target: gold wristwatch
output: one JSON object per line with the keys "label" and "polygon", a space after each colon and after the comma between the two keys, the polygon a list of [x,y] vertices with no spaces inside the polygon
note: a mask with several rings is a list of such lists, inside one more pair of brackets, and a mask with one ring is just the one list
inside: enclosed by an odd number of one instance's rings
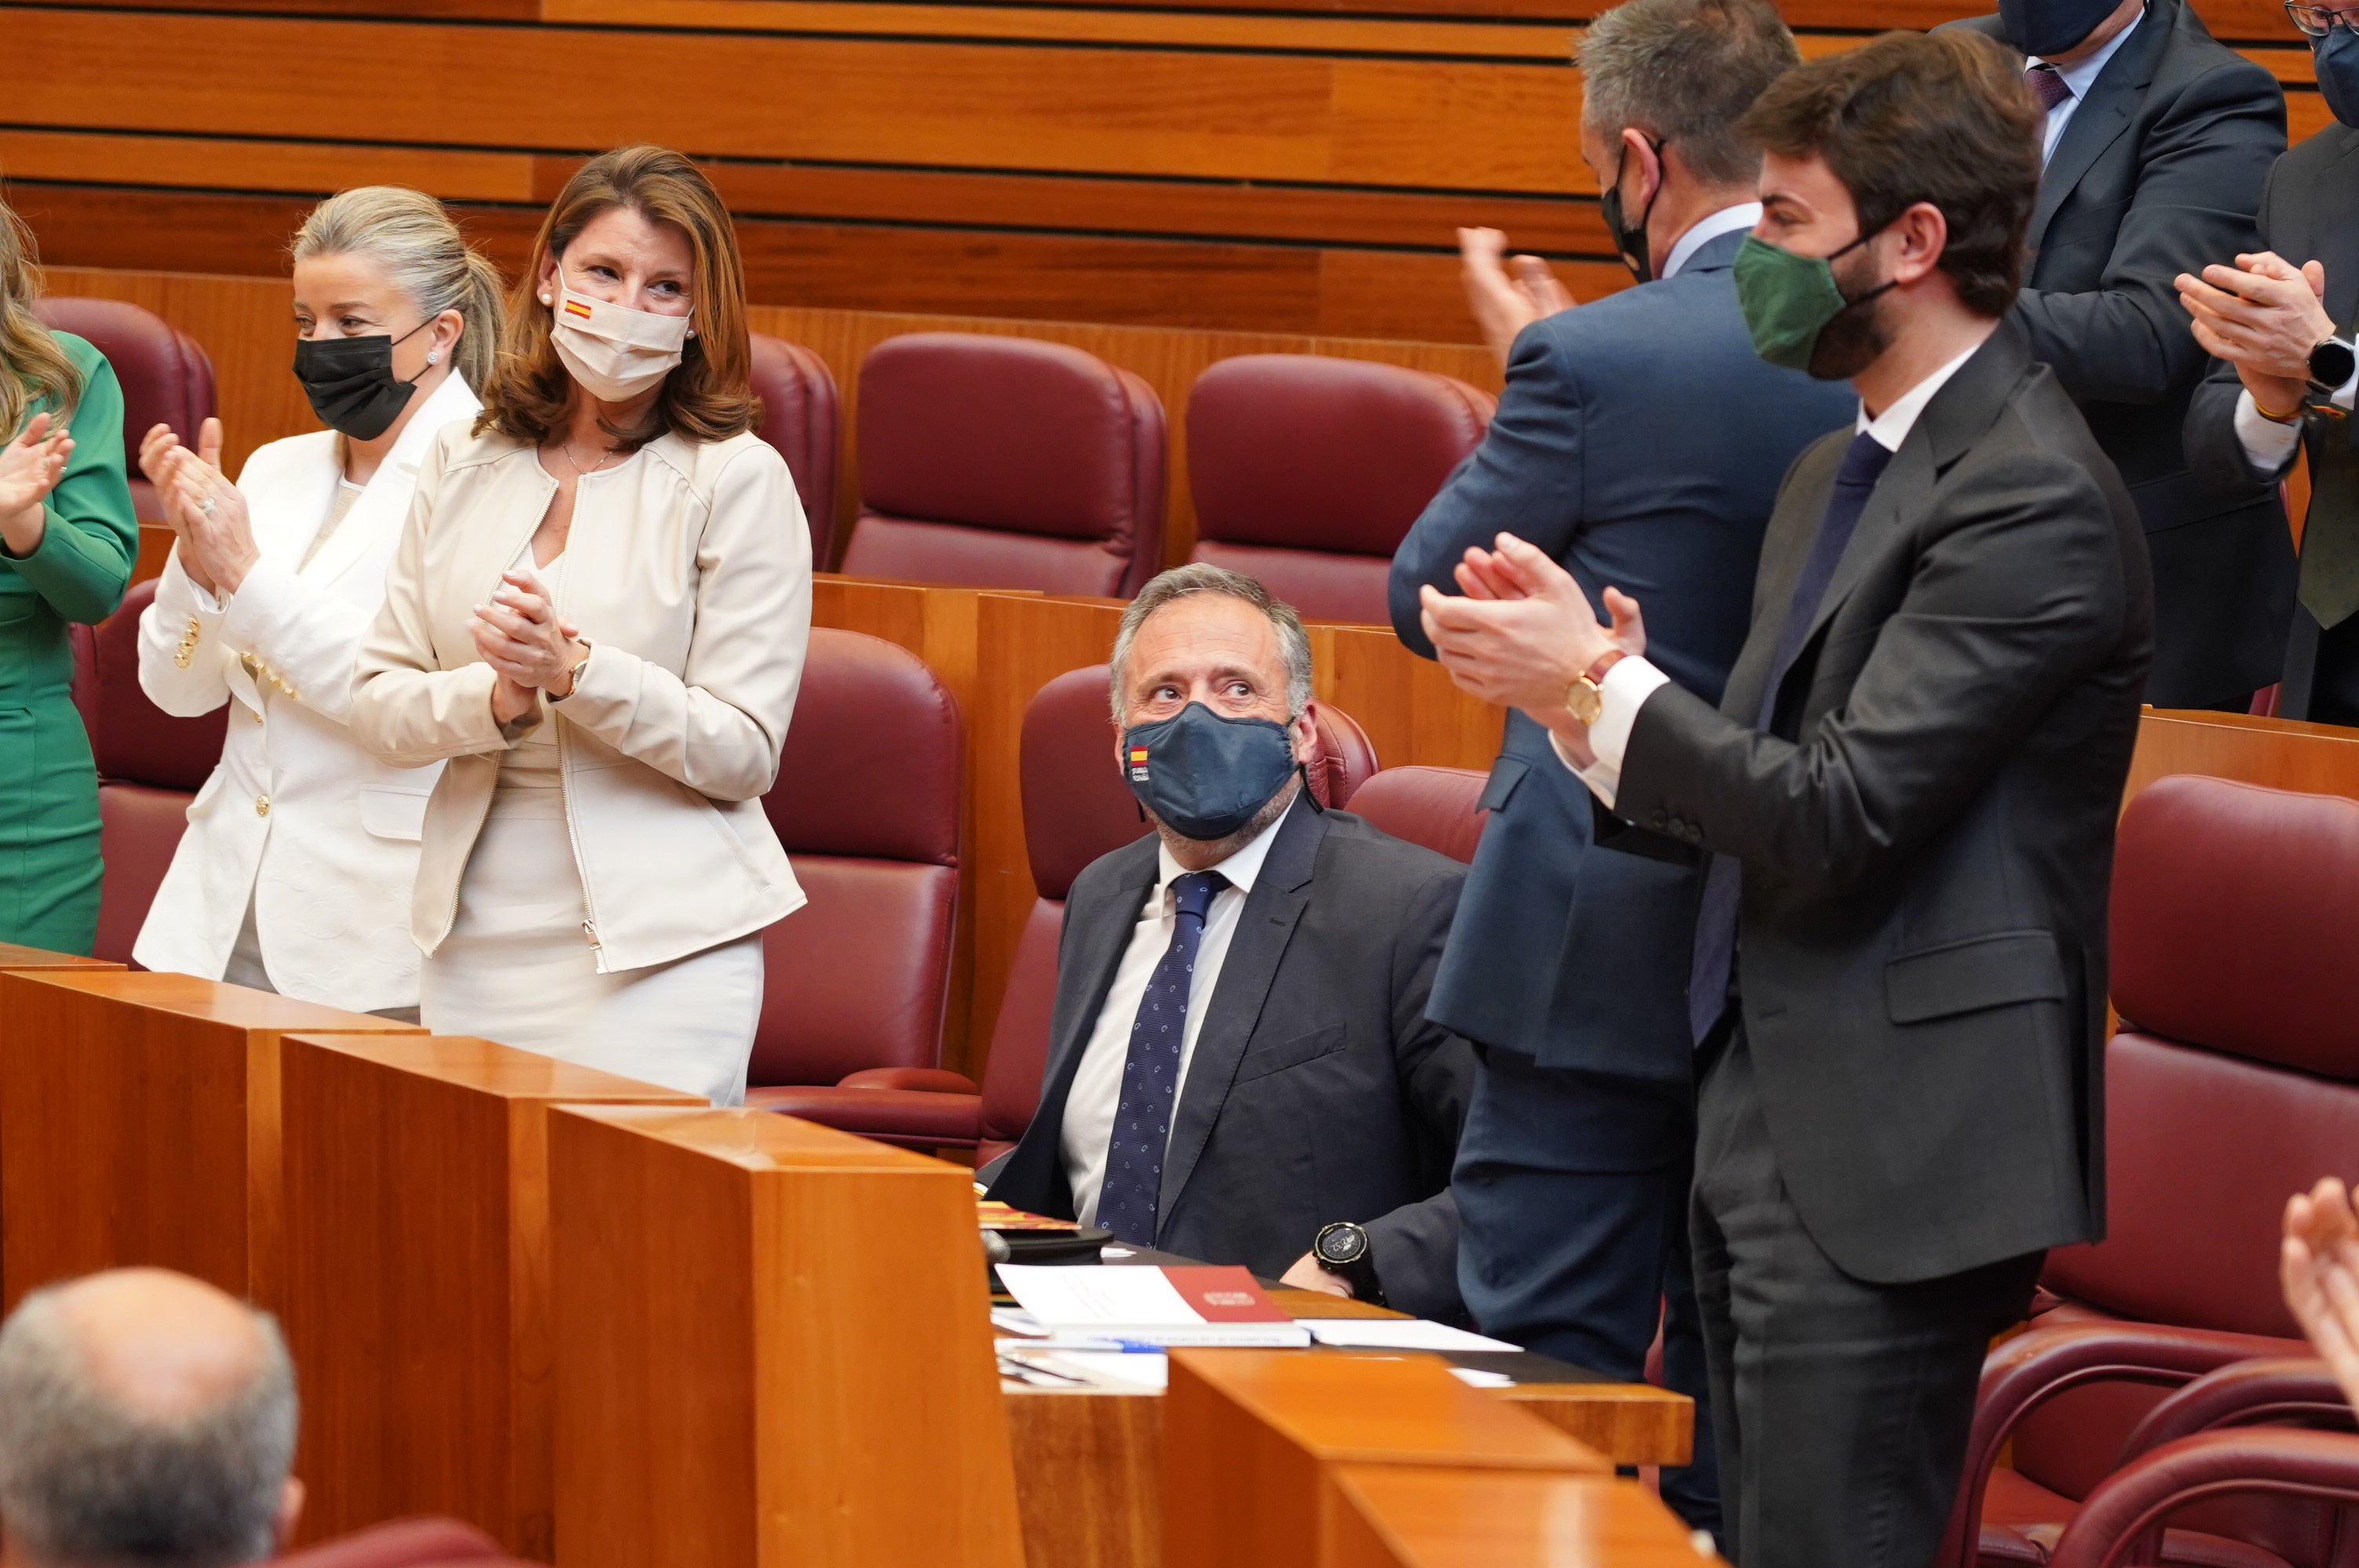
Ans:
{"label": "gold wristwatch", "polygon": [[1571,683],[1566,693],[1565,707],[1578,721],[1585,726],[1594,724],[1602,712],[1602,683],[1610,670],[1627,655],[1621,649],[1613,649],[1603,655]]}

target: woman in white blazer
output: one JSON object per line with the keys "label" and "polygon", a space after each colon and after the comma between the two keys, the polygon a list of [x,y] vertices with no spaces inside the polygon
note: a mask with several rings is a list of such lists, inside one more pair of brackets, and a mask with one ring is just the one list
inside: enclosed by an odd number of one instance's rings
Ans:
{"label": "woman in white blazer", "polygon": [[438,429],[474,416],[496,346],[500,280],[431,197],[402,188],[367,187],[339,193],[312,211],[292,244],[297,374],[327,430],[271,442],[252,453],[234,487],[220,474],[221,423],[208,419],[193,451],[162,425],[147,433],[140,457],[178,538],[140,628],[139,680],[153,702],[182,717],[232,706],[222,760],[188,811],[189,824],[133,949],[137,962],[342,1007],[415,1018],[419,957],[407,927],[421,823],[437,769],[381,764],[347,729],[358,644],[384,597],[386,568],[410,508],[419,470]]}
{"label": "woman in white blazer", "polygon": [[382,762],[401,766],[449,760],[428,810],[411,928],[423,950],[422,1021],[436,1032],[476,1034],[732,1104],[741,1101],[763,984],[760,931],[805,902],[758,798],[773,784],[801,672],[811,610],[810,537],[788,468],[756,435],[741,262],[726,211],[702,174],[679,154],[640,146],[591,159],[559,194],[509,307],[500,365],[473,429],[447,429],[432,449],[358,668],[352,726]]}

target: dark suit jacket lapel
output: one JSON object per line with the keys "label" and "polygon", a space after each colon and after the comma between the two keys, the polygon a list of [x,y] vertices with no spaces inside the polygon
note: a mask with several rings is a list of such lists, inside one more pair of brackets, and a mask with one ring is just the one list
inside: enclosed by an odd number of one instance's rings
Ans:
{"label": "dark suit jacket lapel", "polygon": [[1207,1142],[1264,1006],[1293,930],[1309,901],[1317,853],[1327,829],[1326,818],[1305,798],[1299,798],[1280,825],[1234,932],[1190,1058],[1174,1129],[1164,1163],[1158,1203],[1158,1230],[1167,1222]]}
{"label": "dark suit jacket lapel", "polygon": [[1136,928],[1147,894],[1159,875],[1158,840],[1151,836],[1121,851],[1120,873],[1105,890],[1069,906],[1065,945],[1059,953],[1059,1004],[1039,1104],[1027,1131],[1045,1130],[1060,1184],[1064,1179],[1059,1156],[1064,1109],[1078,1066],[1092,1036],[1116,971]]}
{"label": "dark suit jacket lapel", "polygon": [[2137,30],[2108,62],[2071,115],[2045,169],[2026,238],[2027,246],[2036,258],[2048,227],[2059,207],[2104,151],[2126,130],[2180,22],[2180,0],[2150,0]]}

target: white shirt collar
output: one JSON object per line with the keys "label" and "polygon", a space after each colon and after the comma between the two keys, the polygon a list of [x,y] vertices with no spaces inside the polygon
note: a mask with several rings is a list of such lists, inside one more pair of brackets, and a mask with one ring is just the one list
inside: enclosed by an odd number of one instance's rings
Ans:
{"label": "white shirt collar", "polygon": [[[1295,802],[1266,828],[1223,860],[1204,870],[1218,871],[1237,892],[1249,894],[1269,852],[1276,833],[1294,810],[1305,807],[1299,791]],[[1152,897],[1158,903],[1168,896],[1171,883],[1188,870],[1180,865],[1158,836],[1158,850],[1159,877]]]}
{"label": "white shirt collar", "polygon": [[1933,371],[1892,402],[1884,412],[1871,420],[1862,404],[1856,419],[1855,431],[1864,431],[1887,450],[1897,452],[1923,410],[1939,390],[1982,345],[1978,344]]}
{"label": "white shirt collar", "polygon": [[2091,56],[2070,67],[2056,67],[2057,73],[2071,93],[2074,104],[2084,98],[2106,65],[2144,22],[2147,13],[2142,9],[2139,16]]}
{"label": "white shirt collar", "polygon": [[1676,276],[1703,245],[1724,234],[1755,227],[1760,220],[1763,206],[1757,201],[1742,202],[1710,214],[1695,222],[1672,246],[1660,276],[1666,281]]}

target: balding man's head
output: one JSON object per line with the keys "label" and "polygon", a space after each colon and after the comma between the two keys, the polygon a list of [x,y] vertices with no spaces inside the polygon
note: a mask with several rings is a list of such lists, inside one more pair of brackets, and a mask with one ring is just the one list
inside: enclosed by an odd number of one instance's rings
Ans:
{"label": "balding man's head", "polygon": [[13,1554],[54,1568],[105,1568],[132,1563],[219,1568],[266,1559],[290,1520],[300,1490],[288,1479],[297,1430],[292,1368],[274,1322],[209,1285],[158,1269],[107,1272],[35,1292],[0,1327],[0,1517]]}

